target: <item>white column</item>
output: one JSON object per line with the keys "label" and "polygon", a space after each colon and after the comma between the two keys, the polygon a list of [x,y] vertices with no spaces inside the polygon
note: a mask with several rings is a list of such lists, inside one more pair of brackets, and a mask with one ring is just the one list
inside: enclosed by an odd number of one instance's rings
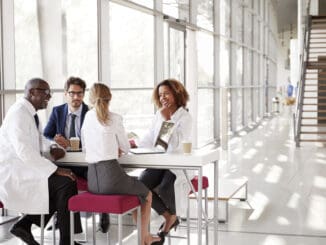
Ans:
{"label": "white column", "polygon": [[110,86],[111,85],[111,81],[110,50],[110,10],[109,1],[105,0],[98,0],[98,68],[98,80]]}
{"label": "white column", "polygon": [[43,78],[48,81],[52,84],[58,84],[62,83],[62,80],[66,80],[67,75],[66,73],[67,65],[64,59],[67,55],[63,53],[65,49],[64,44],[67,41],[63,39],[67,36],[63,34],[63,25],[63,21],[61,1],[43,0],[37,0],[37,11],[39,24],[40,38],[41,56],[42,62]]}
{"label": "white column", "polygon": [[[161,15],[157,15],[155,16],[154,25],[154,69],[155,70],[154,75],[154,83],[156,84],[163,80],[164,78],[164,23],[163,19]],[[154,1],[155,9],[157,10],[161,12],[162,12],[162,0],[156,0]]]}

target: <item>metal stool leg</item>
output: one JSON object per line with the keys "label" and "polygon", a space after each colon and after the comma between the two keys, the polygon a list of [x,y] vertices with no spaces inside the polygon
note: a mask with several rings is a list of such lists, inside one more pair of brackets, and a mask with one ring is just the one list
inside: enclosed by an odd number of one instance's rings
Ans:
{"label": "metal stool leg", "polygon": [[118,214],[118,244],[121,245],[122,245],[122,215],[120,214]]}
{"label": "metal stool leg", "polygon": [[205,212],[207,216],[207,219],[205,219],[205,223],[206,239],[206,245],[210,244],[208,242],[208,230],[209,226],[208,228],[209,223],[208,216],[208,198],[207,189],[204,190],[205,200]]}
{"label": "metal stool leg", "polygon": [[41,218],[41,225],[40,223],[41,229],[41,237],[40,240],[41,238],[40,244],[43,245],[44,243],[44,216],[42,213]]}
{"label": "metal stool leg", "polygon": [[188,196],[187,201],[187,212],[186,210],[187,214],[187,245],[190,245],[190,200]]}
{"label": "metal stool leg", "polygon": [[93,237],[93,244],[96,245],[96,228],[95,215],[96,214],[92,213],[92,223]]}
{"label": "metal stool leg", "polygon": [[74,245],[74,212],[72,211],[70,211],[70,245]]}

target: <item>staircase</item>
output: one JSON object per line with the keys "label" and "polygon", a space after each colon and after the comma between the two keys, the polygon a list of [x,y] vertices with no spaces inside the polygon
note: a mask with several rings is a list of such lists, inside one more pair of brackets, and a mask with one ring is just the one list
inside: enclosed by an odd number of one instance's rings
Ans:
{"label": "staircase", "polygon": [[304,58],[302,62],[302,69],[298,100],[297,123],[296,142],[297,146],[304,142],[317,142],[326,143],[326,16],[310,16],[308,20],[305,41],[305,45]]}

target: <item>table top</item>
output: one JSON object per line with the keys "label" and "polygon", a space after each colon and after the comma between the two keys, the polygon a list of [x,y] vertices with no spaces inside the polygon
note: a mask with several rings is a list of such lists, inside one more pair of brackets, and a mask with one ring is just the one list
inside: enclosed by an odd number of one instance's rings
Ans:
{"label": "table top", "polygon": [[[201,149],[195,150],[190,154],[176,153],[152,154],[134,154],[130,153],[122,156],[118,160],[120,164],[128,166],[132,166],[137,165],[137,167],[145,167],[150,166],[152,167],[156,165],[161,166],[167,165],[174,168],[183,168],[186,166],[192,168],[192,167],[197,168],[215,161],[219,160],[220,152],[218,149]],[[71,163],[76,163],[76,165],[89,165],[85,160],[85,152],[67,152],[64,158],[57,160],[57,162],[62,164],[69,163],[71,166]]]}

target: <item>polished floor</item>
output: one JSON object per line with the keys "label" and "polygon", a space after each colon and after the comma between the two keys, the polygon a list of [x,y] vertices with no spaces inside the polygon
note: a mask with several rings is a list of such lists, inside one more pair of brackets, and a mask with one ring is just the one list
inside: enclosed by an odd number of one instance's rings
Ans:
{"label": "polished floor", "polygon": [[[247,178],[249,183],[248,200],[252,208],[245,202],[234,200],[230,204],[229,222],[225,224],[219,224],[218,239],[218,245],[248,244],[253,245],[326,245],[326,148],[312,143],[296,148],[293,141],[291,107],[285,107],[282,113],[262,121],[254,130],[241,132],[239,137],[233,137],[230,141],[228,150],[225,154],[225,160],[220,161],[220,178]],[[17,239],[12,237],[8,232],[9,224],[0,226],[0,244],[9,245],[23,244]],[[126,226],[124,230],[125,244],[136,244],[136,234],[133,226]],[[157,230],[161,220],[153,214],[152,233]],[[176,245],[186,244],[186,240],[181,238],[171,238],[171,244]],[[116,225],[111,226],[111,244],[116,243]],[[97,232],[98,244],[106,244],[106,236]],[[186,230],[180,226],[173,234],[180,237],[184,235]],[[191,229],[191,244],[195,244],[196,234],[195,229]],[[47,244],[51,244],[51,232],[46,232]],[[213,233],[210,226],[209,244],[216,245],[212,241]],[[37,228],[33,230],[37,238],[39,232]],[[211,169],[206,169],[207,176],[211,173]],[[91,233],[89,233],[89,241],[91,238]]]}

